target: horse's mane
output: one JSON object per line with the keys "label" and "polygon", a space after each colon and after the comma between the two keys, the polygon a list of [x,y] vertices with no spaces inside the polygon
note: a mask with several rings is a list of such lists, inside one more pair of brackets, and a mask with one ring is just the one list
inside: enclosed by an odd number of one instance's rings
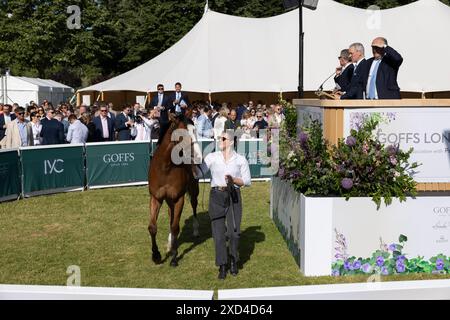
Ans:
{"label": "horse's mane", "polygon": [[[164,138],[167,134],[171,134],[177,128],[176,125],[178,123],[172,120],[169,120],[169,125],[164,127],[160,132],[160,134],[158,140],[157,145],[160,145],[164,139]],[[188,124],[192,124],[192,120],[188,119],[184,114],[180,114],[176,116],[179,124],[180,122],[184,124],[185,128],[187,128]]]}

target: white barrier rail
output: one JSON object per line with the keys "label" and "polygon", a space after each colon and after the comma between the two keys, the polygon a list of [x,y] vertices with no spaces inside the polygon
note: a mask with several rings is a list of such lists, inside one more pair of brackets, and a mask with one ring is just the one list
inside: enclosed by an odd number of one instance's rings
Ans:
{"label": "white barrier rail", "polygon": [[43,286],[21,285],[0,285],[0,300],[212,300],[214,291],[198,290],[182,290],[160,289],[145,289],[123,288],[87,287],[63,286]]}
{"label": "white barrier rail", "polygon": [[450,299],[450,279],[445,280],[430,280],[408,281],[380,282],[357,283],[324,285],[316,285],[266,288],[242,289],[218,290],[218,300],[445,300]]}

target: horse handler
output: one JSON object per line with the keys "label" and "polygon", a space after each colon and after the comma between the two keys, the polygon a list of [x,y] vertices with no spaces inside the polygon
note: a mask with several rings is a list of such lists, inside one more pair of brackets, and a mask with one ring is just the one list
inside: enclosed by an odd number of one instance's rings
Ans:
{"label": "horse handler", "polygon": [[[249,166],[248,162],[244,156],[238,154],[234,149],[234,133],[232,129],[219,135],[219,151],[208,154],[205,158],[202,167],[205,174],[209,168],[211,172],[211,189],[209,201],[209,214],[211,221],[212,234],[215,245],[215,260],[216,266],[219,266],[219,279],[225,279],[228,269],[227,237],[229,240],[230,268],[230,273],[235,276],[238,274],[237,262],[239,261],[239,252],[238,252],[240,233],[240,229],[242,214],[242,201],[239,187],[251,185],[251,179]],[[230,191],[232,187],[234,202]],[[227,189],[228,181],[230,188]]]}

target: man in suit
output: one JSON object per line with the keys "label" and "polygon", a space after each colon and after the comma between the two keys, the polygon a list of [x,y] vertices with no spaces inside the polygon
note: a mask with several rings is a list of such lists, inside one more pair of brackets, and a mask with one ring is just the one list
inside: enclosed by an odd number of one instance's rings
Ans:
{"label": "man in suit", "polygon": [[6,125],[10,122],[16,118],[15,114],[11,113],[11,106],[7,104],[6,104],[2,106],[3,115],[2,113],[0,116],[0,142],[4,137],[5,135]]}
{"label": "man in suit", "polygon": [[112,119],[108,116],[108,109],[106,105],[102,105],[100,108],[100,115],[96,117],[94,117],[93,122],[95,125],[96,129],[96,133],[95,135],[98,141],[114,141],[114,123]]}
{"label": "man in suit", "polygon": [[343,94],[339,99],[363,99],[365,92],[365,85],[367,77],[367,66],[368,64],[365,58],[364,53],[365,52],[364,47],[361,43],[353,43],[349,48],[349,54],[351,58],[352,62],[354,66],[353,74],[348,91]]}
{"label": "man in suit", "polygon": [[78,121],[77,117],[73,114],[68,117],[70,125],[68,131],[67,137],[67,141],[72,144],[85,143],[86,143],[88,138],[89,132],[88,128],[79,120]]}
{"label": "man in suit", "polygon": [[118,137],[117,137],[119,141],[125,141],[130,140],[132,139],[131,134],[131,128],[134,124],[129,115],[131,109],[127,106],[125,104],[122,108],[122,112],[118,115],[116,117],[115,125],[115,129],[118,133]]}
{"label": "man in suit", "polygon": [[15,110],[15,119],[7,123],[6,127],[5,140],[5,146],[7,149],[12,148],[17,148],[26,146],[30,146],[34,145],[33,135],[31,126],[27,126],[28,122],[25,118],[25,109],[21,107],[17,107]]}
{"label": "man in suit", "polygon": [[186,93],[181,91],[182,87],[181,83],[177,82],[175,85],[175,91],[172,95],[170,101],[171,104],[175,113],[182,113],[184,114],[186,110],[190,105],[189,99]]}
{"label": "man in suit", "polygon": [[169,122],[168,113],[170,112],[174,112],[175,108],[174,107],[171,103],[170,101],[170,97],[166,94],[164,92],[164,87],[162,84],[158,84],[157,87],[157,94],[151,99],[150,103],[150,107],[153,109],[157,110],[159,114],[159,121],[161,125],[167,124]]}
{"label": "man in suit", "polygon": [[399,69],[403,61],[402,56],[395,50],[391,47],[389,47],[386,38],[378,37],[373,40],[372,45],[373,58],[368,60],[368,74],[366,80],[366,86],[365,86],[368,99],[400,99],[400,89],[397,82],[397,77]]}
{"label": "man in suit", "polygon": [[350,60],[349,49],[345,49],[340,52],[339,58],[338,56],[340,66],[336,68],[336,74],[334,78],[336,85],[336,91],[347,92],[349,89],[351,81],[353,74],[354,67]]}
{"label": "man in suit", "polygon": [[42,145],[60,144],[64,143],[65,139],[64,132],[64,127],[62,123],[55,119],[54,120],[55,110],[52,108],[47,109],[47,114],[45,118],[41,120],[42,128],[40,135],[43,138]]}

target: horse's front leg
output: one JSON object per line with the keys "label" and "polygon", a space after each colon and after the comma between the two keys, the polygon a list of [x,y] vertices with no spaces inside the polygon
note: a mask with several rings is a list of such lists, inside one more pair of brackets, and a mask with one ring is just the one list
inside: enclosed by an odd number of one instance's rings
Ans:
{"label": "horse's front leg", "polygon": [[178,250],[178,237],[180,229],[179,223],[180,223],[181,214],[183,209],[184,203],[184,195],[183,194],[173,205],[169,205],[170,215],[170,227],[171,233],[170,237],[171,243],[170,243],[172,258],[170,264],[173,268],[174,267],[178,266],[177,258]]}
{"label": "horse's front leg", "polygon": [[163,203],[153,196],[151,196],[150,205],[150,222],[148,228],[151,237],[152,245],[152,260],[157,264],[161,262],[161,255],[158,248],[156,241],[157,227],[157,221],[160,209]]}

